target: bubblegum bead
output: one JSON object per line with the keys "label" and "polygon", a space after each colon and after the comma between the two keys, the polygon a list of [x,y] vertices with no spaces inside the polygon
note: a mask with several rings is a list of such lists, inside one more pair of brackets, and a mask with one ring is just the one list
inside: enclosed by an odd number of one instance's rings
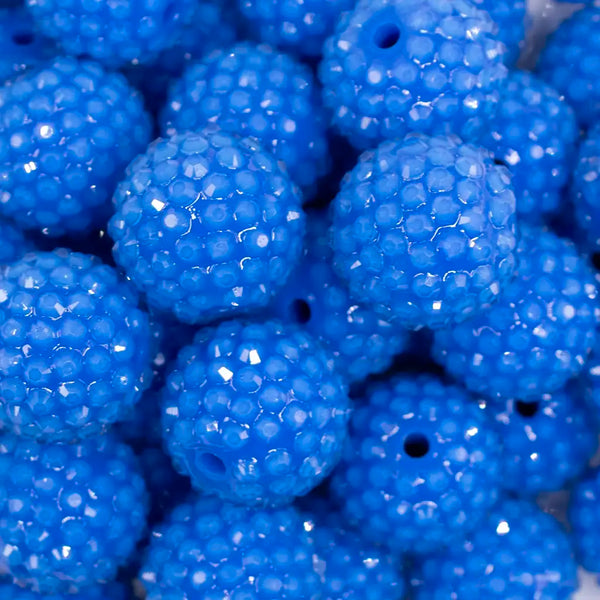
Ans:
{"label": "bubblegum bead", "polygon": [[415,578],[413,589],[414,600],[456,600],[482,598],[492,600],[521,599],[568,600],[578,588],[577,567],[567,535],[553,517],[544,513],[531,502],[506,499],[497,506],[479,527],[468,536],[466,541],[426,559],[420,567],[420,577]]}
{"label": "bubblegum bead", "polygon": [[600,470],[595,470],[591,472],[572,489],[568,511],[568,516],[572,531],[573,544],[579,564],[585,569],[591,572],[600,573],[600,548],[598,544],[597,532],[600,525]]}
{"label": "bubblegum bead", "polygon": [[331,0],[327,2],[320,0],[237,0],[241,12],[252,28],[256,27],[261,40],[290,52],[309,57],[317,57],[321,55],[325,39],[334,32],[335,26],[340,14],[353,8],[355,0]]}
{"label": "bubblegum bead", "polygon": [[231,321],[198,333],[193,344],[182,349],[168,378],[163,400],[162,415],[165,440],[177,470],[190,476],[195,487],[225,499],[250,505],[284,504],[310,491],[324,480],[338,462],[347,432],[349,401],[342,379],[334,370],[331,358],[310,335],[295,325],[284,325],[277,321],[254,323]]}
{"label": "bubblegum bead", "polygon": [[206,600],[221,600],[225,598],[252,600],[316,600],[321,598],[321,586],[313,569],[313,544],[303,526],[303,520],[293,508],[255,510],[225,502],[213,497],[206,497],[176,508],[165,524],[153,532],[148,553],[139,577],[147,592],[147,600],[192,600],[199,598]]}
{"label": "bubblegum bead", "polygon": [[113,256],[139,290],[146,292],[148,304],[160,311],[173,313],[181,322],[200,324],[262,308],[270,302],[272,294],[283,286],[300,255],[305,224],[299,191],[271,154],[261,150],[254,140],[244,139],[216,130],[207,130],[200,133],[189,133],[154,141],[145,153],[132,162],[114,197],[116,211],[109,224],[109,232],[114,241]]}
{"label": "bubblegum bead", "polygon": [[23,257],[28,252],[34,249],[33,245],[23,234],[21,230],[14,226],[11,222],[4,220],[0,220],[0,266],[9,264]]}
{"label": "bubblegum bead", "polygon": [[462,142],[454,136],[432,138],[419,134],[411,134],[402,140],[384,142],[377,149],[363,153],[354,169],[344,177],[340,191],[334,201],[332,239],[335,269],[340,277],[347,280],[353,297],[373,304],[380,315],[407,328],[418,329],[424,326],[439,328],[461,320],[494,302],[511,276],[514,268],[515,226],[515,198],[507,169],[494,165],[490,154],[485,150]]}
{"label": "bubblegum bead", "polygon": [[267,46],[245,42],[225,50],[216,50],[199,62],[192,64],[170,89],[167,104],[160,118],[161,131],[167,135],[201,129],[211,122],[228,132],[256,138],[265,150],[271,150],[278,161],[284,163],[291,177],[309,196],[313,194],[318,179],[329,172],[330,161],[326,133],[326,121],[310,68]]}
{"label": "bubblegum bead", "polygon": [[525,0],[472,0],[474,4],[483,10],[487,11],[497,26],[496,36],[505,46],[503,57],[504,64],[508,66],[515,65],[519,57],[520,52],[524,45],[527,21],[526,8],[526,4]]}
{"label": "bubblegum bead", "polygon": [[492,152],[498,161],[502,161],[509,169],[513,176],[512,181],[516,196],[517,213],[524,221],[539,222],[543,216],[558,210],[563,198],[563,191],[569,180],[574,165],[579,133],[574,112],[558,92],[531,74],[521,71],[512,71],[501,86],[499,107],[480,141]]}
{"label": "bubblegum bead", "polygon": [[54,594],[41,596],[37,593],[11,584],[0,584],[0,597],[3,600],[127,600],[125,589],[122,585],[115,583],[111,583],[106,585],[88,587],[80,594]]}
{"label": "bubblegum bead", "polygon": [[40,31],[46,36],[57,41],[67,55],[80,56],[84,55],[114,68],[130,63],[134,64],[148,62],[174,43],[182,26],[191,16],[195,0],[133,0],[115,2],[100,0],[26,0],[26,4]]}
{"label": "bubblegum bead", "polygon": [[85,595],[87,587],[112,580],[134,550],[145,526],[146,490],[131,450],[108,435],[98,437],[77,445],[47,445],[5,433],[0,439],[0,484],[3,490],[0,505],[0,569],[11,576],[14,583],[47,595],[81,593]]}
{"label": "bubblegum bead", "polygon": [[149,373],[148,347],[150,342],[147,315],[136,307],[137,296],[127,283],[120,281],[115,270],[91,256],[59,249],[52,252],[32,252],[3,270],[0,278],[0,418],[11,425],[17,433],[49,441],[69,442],[101,433],[122,416],[140,397]]}
{"label": "bubblegum bead", "polygon": [[346,519],[373,542],[386,544],[395,552],[428,553],[461,539],[467,531],[476,527],[496,501],[501,478],[500,463],[501,445],[493,424],[484,407],[473,401],[465,391],[428,375],[396,377],[386,382],[374,384],[351,418],[350,435],[340,464],[334,473],[331,485],[332,493],[341,506]]}
{"label": "bubblegum bead", "polygon": [[570,193],[575,213],[575,219],[578,230],[584,234],[578,238],[592,251],[600,251],[600,126],[593,126],[588,132],[580,147],[574,172],[572,176]]}
{"label": "bubblegum bead", "polygon": [[359,149],[373,147],[385,139],[404,137],[410,130],[432,135],[454,133],[468,139],[481,130],[498,101],[498,88],[507,71],[502,62],[503,44],[491,34],[495,25],[487,12],[478,9],[470,0],[446,2],[434,0],[360,0],[354,11],[342,15],[335,33],[326,41],[319,73],[323,86],[324,104],[333,112],[333,125]]}
{"label": "bubblegum bead", "polygon": [[566,484],[580,476],[586,468],[598,445],[598,439],[590,412],[584,401],[582,392],[575,383],[562,390],[542,396],[536,401],[527,403],[517,400],[509,400],[494,412],[499,434],[503,442],[502,461],[502,488],[520,496],[534,496],[542,492],[558,491],[564,488]]}
{"label": "bubblegum bead", "polygon": [[0,10],[0,82],[4,82],[20,74],[27,69],[34,67],[59,53],[53,42],[39,34],[34,25],[32,18],[24,8],[16,7],[16,8]]}
{"label": "bubblegum bead", "polygon": [[68,233],[82,233],[103,225],[110,211],[109,200],[126,166],[148,143],[151,133],[151,122],[143,107],[141,96],[130,87],[122,75],[106,72],[97,63],[66,57],[59,57],[7,83],[0,90],[0,212],[26,230],[39,230],[48,235],[56,236]]}
{"label": "bubblegum bead", "polygon": [[589,6],[575,13],[560,25],[548,39],[537,64],[537,71],[540,77],[562,94],[575,111],[580,127],[592,127],[600,118],[600,86],[596,75],[600,65],[600,7]]}
{"label": "bubblegum bead", "polygon": [[356,302],[352,299],[345,283],[337,277],[331,265],[332,253],[329,243],[329,220],[325,214],[316,211],[308,214],[304,254],[300,264],[293,272],[288,283],[274,299],[272,306],[272,314],[286,322],[294,322],[300,324],[312,335],[333,355],[336,370],[351,384],[365,379],[368,375],[385,371],[392,363],[395,356],[408,350],[410,342],[408,332],[380,317],[370,306]]}
{"label": "bubblegum bead", "polygon": [[564,386],[567,380],[581,372],[597,337],[595,328],[599,319],[598,293],[593,273],[586,259],[579,256],[574,244],[544,229],[522,227],[517,253],[516,277],[505,289],[499,301],[489,310],[449,329],[437,331],[433,348],[434,357],[454,377],[474,392],[491,398],[533,401]]}

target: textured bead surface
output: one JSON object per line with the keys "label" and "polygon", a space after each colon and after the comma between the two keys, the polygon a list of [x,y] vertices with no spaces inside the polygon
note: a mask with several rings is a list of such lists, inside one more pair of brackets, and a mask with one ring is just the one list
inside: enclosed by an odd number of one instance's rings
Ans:
{"label": "textured bead surface", "polygon": [[112,423],[121,417],[139,398],[149,375],[149,333],[147,315],[136,307],[137,296],[128,284],[120,281],[115,270],[94,257],[60,249],[53,252],[30,253],[1,272],[0,279],[0,397],[1,419],[8,421],[18,433],[50,441],[71,441],[103,432]]}
{"label": "textured bead surface", "polygon": [[527,21],[525,0],[473,0],[473,3],[483,10],[487,11],[497,26],[496,36],[505,46],[505,51],[503,57],[504,64],[508,66],[514,66],[518,60],[521,49],[524,45]]}
{"label": "textured bead surface", "polygon": [[4,83],[7,80],[21,73],[27,69],[35,66],[59,53],[52,41],[44,37],[35,29],[33,21],[28,12],[22,8],[0,9],[0,82]]}
{"label": "textured bead surface", "polygon": [[174,43],[182,26],[191,16],[195,0],[140,0],[114,1],[92,0],[26,0],[26,4],[42,33],[60,43],[65,53],[70,55],[91,57],[113,68],[129,63],[148,62],[163,50]]}
{"label": "textured bead surface", "polygon": [[381,140],[402,137],[412,130],[429,134],[454,133],[467,139],[483,127],[484,118],[491,115],[498,100],[498,85],[507,73],[502,63],[503,45],[490,34],[495,25],[487,13],[478,9],[470,0],[443,2],[436,0],[361,0],[354,11],[347,13],[340,19],[335,34],[327,40],[319,73],[324,87],[324,103],[333,113],[333,124],[358,148],[374,147]]}
{"label": "textured bead surface", "polygon": [[575,220],[578,230],[585,234],[577,239],[582,242],[593,251],[600,251],[600,126],[595,126],[588,131],[580,146],[575,169],[572,175],[571,186],[571,198],[575,211]]}
{"label": "textured bead surface", "polygon": [[515,199],[508,171],[495,165],[488,151],[461,142],[457,137],[429,137],[412,133],[403,140],[383,142],[376,150],[364,152],[355,167],[344,179],[333,206],[333,242],[335,267],[339,275],[347,280],[354,298],[370,301],[381,315],[388,319],[396,318],[399,325],[415,329],[425,326],[439,328],[463,319],[493,302],[513,272],[515,239],[514,223]]}
{"label": "textured bead surface", "polygon": [[225,598],[249,600],[316,600],[321,597],[321,587],[312,565],[313,545],[304,528],[300,515],[292,508],[255,511],[210,497],[177,507],[165,525],[153,532],[149,553],[139,576],[148,593],[147,600],[221,600]]}
{"label": "textured bead surface", "polygon": [[234,321],[198,333],[193,344],[182,349],[168,378],[163,404],[163,424],[167,446],[179,470],[191,476],[193,485],[205,491],[219,494],[223,498],[248,504],[279,504],[291,502],[294,497],[306,494],[323,480],[337,463],[346,436],[349,402],[342,380],[333,369],[333,360],[310,335],[294,325],[284,326],[281,322],[249,323]]}
{"label": "textured bead surface", "polygon": [[502,483],[503,488],[518,495],[533,496],[541,492],[561,490],[568,481],[574,480],[582,474],[598,445],[597,433],[592,425],[593,418],[585,404],[582,392],[576,385],[570,385],[564,390],[560,390],[550,395],[541,396],[538,401],[525,403],[521,401],[509,400],[494,412],[499,434],[503,442]]}
{"label": "textured bead surface", "polygon": [[0,584],[0,597],[3,600],[128,600],[125,589],[121,584],[113,583],[101,586],[91,586],[87,588],[80,594],[54,594],[41,596],[35,592],[29,590],[12,584]]}
{"label": "textured bead surface", "polygon": [[283,286],[301,253],[305,222],[299,192],[269,152],[262,151],[253,140],[239,138],[217,131],[206,131],[202,133],[189,133],[154,141],[146,152],[129,166],[126,179],[119,185],[114,199],[116,211],[109,224],[109,232],[115,243],[113,250],[115,259],[139,289],[146,292],[149,305],[163,311],[171,311],[179,320],[189,323],[202,323],[267,306],[273,292]]}
{"label": "textured bead surface", "polygon": [[568,512],[568,516],[572,529],[573,543],[577,558],[581,566],[591,572],[600,573],[600,547],[598,543],[598,532],[600,525],[600,469],[590,472],[587,477],[578,483],[572,490]]}
{"label": "textured bead surface", "polygon": [[341,463],[334,472],[331,488],[347,519],[371,540],[389,545],[395,551],[417,553],[431,552],[462,537],[466,531],[475,527],[496,501],[500,476],[500,442],[487,413],[460,388],[445,384],[434,376],[398,376],[384,383],[375,384],[367,391],[366,403],[356,408],[351,420],[350,434]]}
{"label": "textured bead surface", "polygon": [[500,100],[498,108],[480,142],[509,168],[513,176],[512,183],[515,191],[517,211],[522,220],[538,223],[544,215],[555,211],[560,207],[564,188],[569,180],[574,164],[579,133],[574,112],[557,91],[527,72],[513,70],[500,88]]}
{"label": "textured bead surface", "polygon": [[470,534],[465,542],[451,548],[445,553],[426,559],[420,569],[422,576],[415,584],[413,591],[415,600],[461,600],[482,598],[500,600],[515,599],[568,600],[578,587],[576,563],[566,534],[555,519],[527,501],[504,500],[492,512],[481,526]]}
{"label": "textured bead surface", "polygon": [[549,37],[539,59],[537,70],[540,77],[546,81],[562,94],[575,111],[579,124],[583,127],[593,126],[600,118],[600,87],[597,76],[597,71],[600,66],[600,7],[589,6],[575,13],[558,27],[556,31]]}
{"label": "textured bead surface", "polygon": [[240,10],[251,26],[257,28],[259,37],[262,41],[282,48],[290,52],[311,57],[318,57],[321,53],[326,38],[334,32],[336,23],[341,13],[353,9],[355,0],[330,0],[326,2],[319,0],[237,0]]}
{"label": "textured bead surface", "polygon": [[22,229],[36,229],[50,235],[87,231],[103,224],[110,211],[110,198],[128,162],[146,147],[151,135],[151,125],[139,94],[134,92],[122,75],[106,72],[96,63],[61,56],[51,62],[47,62],[0,89],[0,212],[13,219]]}
{"label": "textured bead surface", "polygon": [[3,491],[0,506],[0,569],[10,574],[14,582],[46,594],[79,592],[87,586],[112,580],[117,570],[132,553],[145,525],[146,493],[143,481],[132,453],[128,447],[117,442],[109,435],[98,437],[78,445],[47,445],[5,433],[0,439],[0,485]]}
{"label": "textured bead surface", "polygon": [[567,380],[581,372],[597,337],[595,329],[599,319],[598,294],[593,273],[586,259],[579,257],[574,244],[543,229],[521,227],[521,235],[517,251],[516,277],[506,288],[499,301],[489,310],[449,329],[436,332],[433,350],[434,356],[452,375],[474,392],[493,398],[536,400],[543,394],[550,393],[563,387]]}
{"label": "textured bead surface", "polygon": [[284,163],[292,179],[310,196],[314,191],[317,180],[329,171],[329,159],[326,135],[326,121],[310,68],[267,46],[245,42],[226,50],[218,50],[209,54],[203,61],[192,64],[170,90],[167,104],[161,118],[162,134],[171,135],[189,130],[199,130],[209,123],[215,123],[224,131],[257,138],[264,150],[271,150],[276,158]]}
{"label": "textured bead surface", "polygon": [[403,600],[406,591],[400,561],[396,560],[383,548],[366,541],[360,533],[347,527],[337,513],[327,506],[328,512],[304,515],[305,527],[314,543],[313,564],[323,586],[322,600]]}
{"label": "textured bead surface", "polygon": [[0,266],[9,264],[23,257],[25,253],[33,250],[34,246],[28,239],[26,239],[22,232],[10,222],[5,220],[0,220]]}
{"label": "textured bead surface", "polygon": [[329,220],[324,213],[314,211],[307,214],[307,232],[303,257],[300,264],[293,272],[288,283],[274,299],[272,306],[273,314],[285,322],[294,322],[300,324],[324,346],[333,355],[336,369],[349,383],[361,381],[371,374],[385,371],[392,363],[394,356],[409,348],[409,335],[402,327],[394,325],[380,317],[369,305],[359,304],[352,299],[345,283],[337,277],[331,265],[332,253],[329,243]]}

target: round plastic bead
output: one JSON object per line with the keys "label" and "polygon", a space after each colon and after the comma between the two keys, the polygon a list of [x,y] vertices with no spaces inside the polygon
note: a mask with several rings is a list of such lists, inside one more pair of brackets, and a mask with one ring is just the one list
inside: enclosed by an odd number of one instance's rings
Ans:
{"label": "round plastic bead", "polygon": [[293,272],[288,283],[274,299],[271,313],[285,322],[294,322],[301,325],[312,335],[333,355],[336,369],[348,383],[354,383],[365,379],[368,375],[384,371],[391,366],[394,356],[408,350],[410,342],[408,332],[380,317],[369,305],[359,304],[352,299],[345,283],[337,277],[331,265],[332,253],[329,243],[329,220],[324,213],[314,211],[307,214],[307,232],[303,257],[300,264]]}
{"label": "round plastic bead", "polygon": [[151,122],[143,107],[141,96],[130,87],[122,75],[105,72],[97,63],[66,57],[60,57],[7,83],[0,90],[0,210],[4,216],[14,219],[18,226],[27,230],[40,230],[45,234],[55,236],[67,233],[83,233],[104,223],[110,212],[110,198],[129,161],[145,148],[151,136]]}
{"label": "round plastic bead", "polygon": [[269,304],[272,294],[284,285],[293,267],[300,257],[305,224],[299,192],[271,154],[261,150],[254,140],[240,138],[218,131],[206,131],[199,133],[189,133],[157,140],[129,166],[125,180],[119,185],[114,199],[116,211],[109,224],[109,232],[115,243],[113,253],[116,261],[140,290],[146,292],[148,304],[161,311],[170,312],[185,323],[206,323],[216,319],[259,309]]}
{"label": "round plastic bead", "polygon": [[515,199],[507,169],[495,165],[486,150],[462,142],[456,137],[429,137],[419,134],[411,134],[402,140],[384,142],[376,150],[363,152],[355,168],[344,179],[339,193],[333,202],[333,233],[334,265],[340,277],[347,280],[354,297],[372,303],[379,314],[408,328],[418,329],[424,326],[439,328],[464,319],[495,301],[512,274],[514,266],[515,228]]}
{"label": "round plastic bead", "polygon": [[592,425],[593,419],[584,401],[582,392],[577,385],[570,385],[564,390],[560,390],[550,395],[541,396],[539,400],[527,403],[517,400],[509,400],[494,413],[500,436],[503,442],[502,487],[515,494],[523,496],[534,496],[542,492],[557,491],[564,488],[567,482],[574,480],[582,474],[598,445],[597,433]]}
{"label": "round plastic bead", "polygon": [[315,517],[311,514],[305,515],[305,527],[314,543],[313,564],[323,586],[322,600],[402,600],[405,596],[405,585],[402,574],[401,564],[383,548],[368,542],[356,531],[345,526],[342,519],[334,512],[330,510]]}
{"label": "round plastic bead", "polygon": [[569,181],[573,167],[579,138],[579,132],[574,112],[558,92],[529,73],[514,70],[502,84],[498,109],[491,120],[481,141],[494,155],[500,161],[508,167],[513,176],[512,182],[515,189],[517,213],[522,220],[539,223],[544,215],[557,211],[563,198],[563,190]]}
{"label": "round plastic bead", "polygon": [[600,469],[591,472],[572,489],[568,511],[568,516],[572,531],[573,544],[579,564],[589,572],[600,573],[600,548],[597,542],[597,534],[600,523]]}
{"label": "round plastic bead", "polygon": [[527,501],[505,500],[495,508],[478,529],[474,530],[464,542],[451,548],[445,553],[426,558],[420,567],[421,577],[415,577],[413,592],[415,600],[452,600],[482,598],[498,600],[515,599],[537,599],[568,600],[578,587],[576,562],[567,536],[555,519]]}
{"label": "round plastic bead", "polygon": [[510,67],[514,66],[524,45],[526,30],[528,23],[526,12],[526,0],[472,0],[479,8],[488,12],[490,16],[496,24],[498,28],[496,36],[505,46],[503,57],[504,64]]}
{"label": "round plastic bead", "polygon": [[474,392],[491,398],[516,399],[524,401],[534,401],[563,387],[567,380],[581,372],[597,337],[595,328],[600,316],[596,283],[590,266],[585,258],[579,257],[573,244],[544,229],[522,227],[517,253],[516,277],[506,288],[500,299],[493,308],[452,328],[436,332],[433,350],[434,357],[454,377]]}
{"label": "round plastic bead", "polygon": [[53,252],[32,252],[3,270],[0,277],[0,399],[1,419],[11,424],[17,433],[53,442],[60,441],[69,442],[101,433],[112,423],[126,414],[127,409],[138,401],[150,375],[148,348],[150,341],[147,315],[136,307],[137,296],[130,286],[120,281],[115,270],[91,256],[60,249]]}
{"label": "round plastic bead", "polygon": [[577,161],[571,182],[571,199],[573,203],[577,228],[584,234],[578,238],[592,251],[600,251],[600,126],[595,126],[589,130],[585,138],[580,145]]}
{"label": "round plastic bead", "polygon": [[326,133],[326,121],[310,68],[267,46],[244,42],[226,50],[218,50],[211,53],[201,62],[192,64],[170,90],[166,107],[161,116],[161,131],[167,135],[201,129],[209,123],[217,124],[222,130],[241,135],[255,137],[265,150],[271,150],[276,158],[284,163],[291,177],[303,190],[308,197],[314,193],[319,178],[328,172],[330,165]]}
{"label": "round plastic bead", "polygon": [[252,600],[316,600],[321,598],[321,586],[313,567],[313,543],[304,529],[301,516],[293,508],[254,510],[225,502],[213,497],[204,497],[194,503],[179,506],[163,526],[153,532],[149,552],[139,577],[147,590],[147,600],[193,599],[218,600],[225,598]]}
{"label": "round plastic bead", "polygon": [[87,588],[80,594],[54,594],[41,596],[35,592],[17,586],[12,584],[0,584],[0,597],[3,600],[127,600],[125,589],[122,585],[115,583],[99,586],[91,586]]}
{"label": "round plastic bead", "polygon": [[11,222],[0,219],[0,239],[2,243],[0,245],[0,266],[7,265],[23,257],[28,252],[34,249],[33,245],[23,234],[20,229],[16,228]]}
{"label": "round plastic bead", "polygon": [[58,51],[52,41],[39,34],[34,25],[32,18],[24,8],[13,8],[11,9],[0,9],[0,83],[10,79],[56,55]]}
{"label": "round plastic bead", "polygon": [[351,10],[355,4],[355,0],[332,0],[325,2],[318,0],[237,0],[241,12],[248,21],[250,26],[257,28],[259,37],[263,41],[293,53],[309,57],[317,57],[321,55],[325,39],[334,32],[336,23],[341,14],[345,11]]}
{"label": "round plastic bead", "polygon": [[108,435],[94,438],[78,445],[46,445],[10,434],[4,434],[0,439],[0,484],[3,490],[0,505],[0,569],[10,575],[14,583],[44,594],[58,594],[85,593],[85,587],[113,580],[119,566],[123,565],[134,550],[145,526],[146,490],[131,450]]}
{"label": "round plastic bead", "polygon": [[600,62],[600,7],[588,6],[574,14],[560,25],[556,31],[549,37],[539,59],[537,69],[539,76],[564,95],[567,101],[574,108],[580,127],[593,127],[600,118],[600,87],[595,72]]}
{"label": "round plastic bead", "polygon": [[165,441],[178,471],[191,476],[194,487],[229,500],[250,505],[284,504],[312,490],[329,474],[338,461],[347,432],[349,401],[342,379],[334,370],[331,358],[310,335],[295,325],[284,326],[281,322],[249,323],[231,321],[198,333],[193,344],[182,349],[168,378],[163,401],[162,413]]}
{"label": "round plastic bead", "polygon": [[491,34],[495,25],[487,12],[478,9],[470,0],[443,2],[437,0],[361,0],[354,11],[342,15],[334,35],[325,43],[319,74],[323,85],[324,104],[333,112],[333,125],[359,149],[373,147],[385,139],[399,138],[412,131],[430,134],[457,134],[469,140],[483,128],[486,118],[492,115],[498,99],[498,88],[507,71],[502,62],[504,45]]}
{"label": "round plastic bead", "polygon": [[496,501],[500,482],[500,441],[485,409],[472,400],[466,392],[429,375],[396,377],[388,381],[374,384],[368,391],[364,402],[355,409],[351,420],[350,435],[340,464],[334,473],[331,485],[332,493],[341,506],[346,519],[373,542],[386,544],[395,552],[428,553],[462,538],[467,531],[476,527]]}
{"label": "round plastic bead", "polygon": [[66,54],[76,56],[86,55],[110,67],[149,62],[162,51],[175,43],[180,30],[193,14],[194,0],[132,0],[124,1],[72,0],[26,0],[26,5],[42,33],[58,42]]}

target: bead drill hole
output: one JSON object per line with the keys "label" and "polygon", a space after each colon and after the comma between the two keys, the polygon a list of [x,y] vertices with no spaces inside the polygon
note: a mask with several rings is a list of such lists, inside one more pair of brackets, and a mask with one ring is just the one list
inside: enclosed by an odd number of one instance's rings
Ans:
{"label": "bead drill hole", "polygon": [[214,477],[224,477],[226,470],[224,462],[217,456],[211,453],[201,453],[197,460],[197,464],[200,469],[207,474]]}
{"label": "bead drill hole", "polygon": [[376,31],[374,41],[377,46],[382,49],[388,49],[393,47],[398,41],[400,37],[400,30],[396,24],[388,23],[380,26]]}
{"label": "bead drill hole", "polygon": [[498,166],[503,166],[507,168],[509,168],[508,167],[507,163],[504,160],[497,158],[494,159],[494,164]]}
{"label": "bead drill hole", "polygon": [[528,403],[520,401],[516,401],[516,410],[521,416],[529,418],[535,416],[539,409],[539,402],[534,402]]}
{"label": "bead drill hole", "polygon": [[311,309],[309,305],[306,301],[301,299],[296,299],[292,304],[291,309],[293,317],[297,323],[304,324],[308,322],[311,318]]}
{"label": "bead drill hole", "polygon": [[428,452],[430,447],[427,438],[422,434],[417,433],[415,434],[411,434],[404,440],[404,451],[410,456],[414,458],[419,458],[425,456]]}
{"label": "bead drill hole", "polygon": [[33,43],[34,37],[32,33],[28,32],[21,32],[13,34],[12,39],[15,44],[20,45],[29,45]]}

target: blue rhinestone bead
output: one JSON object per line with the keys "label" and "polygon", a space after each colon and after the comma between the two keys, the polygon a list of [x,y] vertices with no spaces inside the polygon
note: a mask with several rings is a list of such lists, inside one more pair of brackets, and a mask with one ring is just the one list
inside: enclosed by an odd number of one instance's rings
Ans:
{"label": "blue rhinestone bead", "polygon": [[456,600],[484,598],[491,600],[523,599],[568,600],[578,587],[577,576],[577,567],[567,535],[553,517],[544,513],[532,503],[507,499],[498,504],[482,525],[468,536],[467,540],[451,548],[447,552],[426,558],[420,567],[420,576],[415,577],[413,588],[413,600]]}
{"label": "blue rhinestone bead", "polygon": [[517,213],[522,220],[537,223],[546,215],[559,210],[563,197],[563,191],[570,178],[576,154],[579,132],[574,112],[561,94],[531,74],[521,71],[512,71],[501,86],[499,107],[480,141],[492,152],[497,160],[503,162],[513,174],[512,182],[515,190]]}
{"label": "blue rhinestone bead", "polygon": [[244,139],[216,130],[206,130],[157,140],[128,167],[126,179],[119,185],[114,199],[116,211],[109,224],[109,232],[115,243],[113,253],[116,261],[140,290],[146,292],[148,305],[164,312],[171,312],[180,320],[187,323],[206,323],[219,318],[257,310],[269,304],[272,294],[284,285],[294,265],[300,258],[305,223],[300,193],[271,154],[261,150],[254,140]]}
{"label": "blue rhinestone bead", "polygon": [[60,57],[5,84],[0,90],[0,212],[15,221],[21,228],[39,230],[48,235],[56,236],[68,233],[81,233],[102,225],[110,212],[110,198],[126,166],[148,143],[151,133],[150,120],[143,107],[141,96],[132,89],[122,75],[106,72],[96,63],[65,57]]}
{"label": "blue rhinestone bead", "polygon": [[516,277],[506,288],[499,301],[489,310],[449,329],[436,332],[433,350],[434,356],[450,374],[474,392],[492,398],[534,401],[563,387],[567,380],[581,372],[597,337],[595,328],[600,318],[597,288],[592,270],[586,259],[579,256],[574,245],[544,229],[522,227],[517,253]]}
{"label": "blue rhinestone bead", "polygon": [[267,46],[244,42],[226,50],[217,50],[209,54],[203,61],[192,64],[170,90],[167,104],[161,116],[161,131],[167,135],[200,129],[213,122],[226,132],[255,137],[265,150],[271,150],[276,158],[284,163],[291,177],[303,190],[308,197],[314,193],[318,179],[329,172],[330,164],[326,133],[326,121],[310,68]]}
{"label": "blue rhinestone bead", "polygon": [[333,112],[333,124],[359,149],[369,148],[386,139],[402,137],[412,130],[428,134],[456,134],[469,139],[483,128],[486,117],[491,115],[498,100],[498,87],[507,72],[502,62],[503,44],[491,34],[495,25],[488,13],[479,9],[469,0],[442,2],[438,0],[361,0],[354,11],[343,15],[334,34],[326,41],[319,73],[323,86],[324,103]]}
{"label": "blue rhinestone bead", "polygon": [[473,401],[465,391],[428,375],[395,377],[389,381],[375,384],[369,389],[363,403],[356,408],[351,420],[350,435],[340,464],[333,474],[331,489],[349,523],[355,526],[371,541],[388,545],[394,552],[427,553],[460,539],[468,531],[476,527],[496,501],[500,482],[500,441],[485,407]]}
{"label": "blue rhinestone bead", "polygon": [[137,296],[128,284],[119,280],[117,272],[94,257],[59,249],[52,252],[32,252],[3,270],[0,276],[0,401],[1,419],[9,423],[19,434],[36,437],[45,441],[72,441],[101,433],[111,424],[126,414],[129,407],[139,400],[148,375],[150,333],[146,314],[136,307]]}
{"label": "blue rhinestone bead", "polygon": [[542,492],[557,491],[564,488],[566,484],[580,476],[586,468],[598,445],[597,433],[592,425],[593,419],[579,386],[572,384],[563,390],[541,396],[536,402],[509,400],[493,411],[503,445],[502,458],[502,488],[520,496],[534,496]]}
{"label": "blue rhinestone bead", "polygon": [[0,506],[0,569],[11,576],[14,583],[44,594],[58,594],[85,593],[86,587],[110,581],[116,576],[117,569],[127,561],[144,529],[147,499],[144,483],[131,450],[108,435],[94,438],[77,445],[47,445],[11,434],[3,434],[0,438],[0,485],[3,491]]}
{"label": "blue rhinestone bead", "polygon": [[0,266],[7,265],[23,257],[28,252],[34,249],[34,244],[24,236],[21,230],[14,226],[11,222],[0,219]]}
{"label": "blue rhinestone bead", "polygon": [[429,137],[419,134],[411,134],[402,140],[384,142],[376,150],[363,152],[355,168],[345,177],[333,205],[333,232],[334,266],[340,277],[347,280],[354,298],[373,303],[380,316],[412,329],[443,327],[479,311],[495,301],[512,274],[514,266],[515,228],[515,198],[507,169],[494,165],[490,154],[485,150],[462,142],[456,137]]}
{"label": "blue rhinestone bead", "polygon": [[258,35],[263,42],[277,46],[289,52],[303,56],[312,57],[320,57],[325,39],[334,32],[335,26],[340,14],[353,8],[356,0],[331,0],[327,2],[320,0],[237,0],[242,15],[248,20],[250,27],[257,28]]}
{"label": "blue rhinestone bead", "polygon": [[124,586],[117,583],[112,583],[105,585],[88,587],[80,594],[54,594],[41,596],[37,593],[21,587],[11,584],[0,584],[0,597],[3,600],[128,600]]}
{"label": "blue rhinestone bead", "polygon": [[578,236],[578,240],[588,249],[594,251],[600,251],[600,126],[596,125],[590,129],[580,146],[575,169],[572,175],[570,195],[574,207],[576,227],[583,235]]}
{"label": "blue rhinestone bead", "polygon": [[178,471],[190,476],[195,487],[228,500],[253,505],[284,504],[312,490],[329,474],[339,459],[346,436],[349,402],[343,380],[334,370],[331,358],[310,335],[295,325],[284,325],[277,321],[254,323],[231,321],[198,333],[193,344],[182,349],[168,378],[164,394],[162,413],[165,441]]}
{"label": "blue rhinestone bead", "polygon": [[303,257],[299,265],[293,272],[288,283],[274,299],[272,306],[272,314],[286,322],[294,322],[300,324],[324,346],[333,355],[336,369],[350,384],[366,379],[368,375],[384,371],[391,366],[394,356],[408,350],[410,342],[408,332],[382,318],[368,305],[355,302],[350,296],[346,284],[337,277],[331,265],[332,253],[329,242],[329,220],[324,213],[314,211],[308,213],[305,246]]}
{"label": "blue rhinestone bead", "polygon": [[94,0],[26,0],[26,5],[40,30],[46,36],[57,41],[67,55],[90,57],[110,67],[149,62],[163,50],[175,43],[181,27],[192,15],[195,0],[138,0],[116,1]]}
{"label": "blue rhinestone bead", "polygon": [[574,13],[570,18],[563,22],[549,38],[540,56],[537,68],[538,75],[562,94],[575,111],[580,127],[590,127],[600,120],[600,85],[596,75],[600,65],[600,7],[588,6],[582,10]]}
{"label": "blue rhinestone bead", "polygon": [[600,573],[600,547],[598,543],[598,530],[600,526],[600,469],[591,472],[572,489],[568,511],[568,516],[572,531],[573,543],[578,561],[581,566],[591,572]]}
{"label": "blue rhinestone bead", "polygon": [[58,50],[53,42],[38,32],[29,13],[22,7],[13,8],[0,10],[0,82],[4,82],[20,74],[27,69],[34,67],[58,54]]}
{"label": "blue rhinestone bead", "polygon": [[255,510],[225,502],[213,497],[204,497],[191,504],[184,504],[176,508],[166,523],[153,532],[149,550],[139,577],[147,590],[147,600],[190,600],[197,597],[206,600],[221,600],[225,598],[244,600],[316,600],[321,598],[321,586],[313,569],[313,544],[303,526],[303,520],[293,508]]}

